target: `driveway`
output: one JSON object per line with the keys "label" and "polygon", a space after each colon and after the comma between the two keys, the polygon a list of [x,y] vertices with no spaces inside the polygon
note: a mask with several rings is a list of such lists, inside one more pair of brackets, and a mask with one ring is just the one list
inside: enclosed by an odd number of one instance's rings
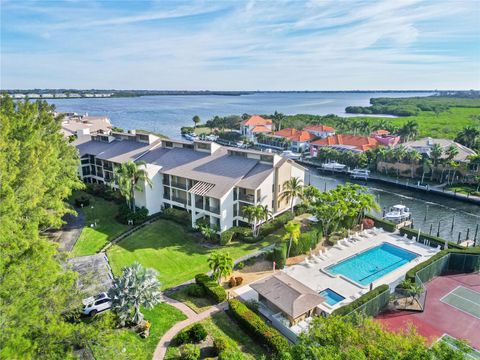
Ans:
{"label": "driveway", "polygon": [[53,241],[59,243],[59,251],[68,252],[72,250],[76,242],[80,235],[85,224],[85,216],[83,212],[78,208],[74,208],[77,213],[77,217],[71,214],[67,214],[62,218],[66,223],[58,230],[51,232],[50,235]]}

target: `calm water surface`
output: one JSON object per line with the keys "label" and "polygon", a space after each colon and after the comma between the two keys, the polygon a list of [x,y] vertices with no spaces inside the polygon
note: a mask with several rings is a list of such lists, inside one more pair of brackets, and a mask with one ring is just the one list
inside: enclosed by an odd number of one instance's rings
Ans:
{"label": "calm water surface", "polygon": [[[405,97],[430,95],[425,93],[265,93],[239,96],[198,95],[194,96],[151,96],[128,98],[101,98],[53,99],[48,101],[56,105],[58,110],[81,113],[87,112],[91,115],[104,115],[110,117],[114,125],[126,129],[144,129],[162,133],[173,138],[178,138],[180,126],[192,126],[191,118],[198,114],[204,122],[216,115],[222,116],[236,114],[250,113],[269,114],[277,111],[287,114],[303,113],[324,115],[331,114],[346,116],[344,110],[346,106],[353,105],[364,106],[369,104],[369,99],[373,97]],[[418,193],[372,182],[368,184],[370,190],[377,198],[382,207],[388,208],[396,204],[403,204],[411,209],[416,227],[420,226],[422,231],[429,232],[431,224],[435,236],[440,221],[440,236],[457,241],[459,231],[465,239],[467,229],[470,228],[470,238],[473,238],[475,227],[480,221],[480,206],[428,194]],[[309,181],[321,189],[330,189],[341,183],[345,183],[345,179],[316,175],[314,170]],[[450,229],[455,215],[454,231]]]}
{"label": "calm water surface", "polygon": [[114,125],[126,129],[143,129],[161,133],[173,138],[180,137],[179,129],[183,126],[192,126],[192,120],[193,115],[199,115],[203,123],[216,115],[223,116],[235,114],[240,115],[244,113],[255,114],[271,114],[277,111],[287,114],[317,114],[321,115],[332,114],[347,116],[344,111],[348,105],[367,106],[371,97],[398,97],[427,96],[429,93],[379,93],[260,93],[238,96],[197,95],[185,96],[180,95],[152,96],[125,98],[96,98],[52,99],[47,101],[55,105],[59,111],[83,113],[87,112],[91,115],[104,115],[109,117]]}
{"label": "calm water surface", "polygon": [[[454,241],[457,241],[459,232],[461,232],[461,240],[465,240],[467,229],[470,229],[469,239],[473,239],[477,224],[480,224],[480,206],[475,204],[462,202],[457,200],[427,193],[415,192],[380,183],[373,182],[359,183],[368,187],[370,192],[375,195],[381,207],[387,209],[396,204],[402,204],[410,208],[415,228],[420,228],[422,232],[429,233],[431,225],[432,227],[432,235],[437,235],[438,226],[440,222],[440,237]],[[342,177],[319,175],[316,171],[311,169],[310,175],[310,183],[322,190],[335,188],[339,184],[343,184],[348,180]],[[480,229],[476,239],[480,239]],[[306,179],[308,184],[309,178],[307,174]],[[383,215],[380,212],[378,216]],[[452,223],[454,224],[452,231]]]}

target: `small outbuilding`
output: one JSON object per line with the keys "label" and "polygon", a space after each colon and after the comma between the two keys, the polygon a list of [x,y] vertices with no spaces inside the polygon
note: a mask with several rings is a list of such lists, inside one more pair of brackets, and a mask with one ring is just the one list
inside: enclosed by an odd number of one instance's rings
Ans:
{"label": "small outbuilding", "polygon": [[317,306],[326,300],[316,292],[307,286],[283,272],[279,272],[269,277],[249,286],[258,293],[259,301],[271,310],[275,312],[281,312],[289,321],[291,326],[315,314]]}

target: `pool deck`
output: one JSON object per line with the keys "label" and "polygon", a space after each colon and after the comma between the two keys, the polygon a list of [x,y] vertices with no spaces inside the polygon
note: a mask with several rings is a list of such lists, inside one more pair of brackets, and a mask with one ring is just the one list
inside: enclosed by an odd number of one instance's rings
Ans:
{"label": "pool deck", "polygon": [[[363,286],[352,281],[341,275],[334,275],[324,270],[327,267],[342,261],[359,253],[384,243],[388,243],[401,248],[418,254],[419,256],[413,260],[397,268],[374,282],[373,287],[385,284],[390,285],[392,289],[403,279],[406,272],[421,262],[425,261],[430,257],[434,255],[438,250],[419,243],[413,242],[398,235],[381,231],[378,231],[376,235],[372,235],[359,241],[347,244],[350,246],[343,246],[335,245],[328,250],[328,256],[325,260],[308,258],[303,262],[281,270],[307,286],[316,291],[321,291],[327,288],[331,289],[346,298],[332,307],[325,303],[319,306],[323,310],[328,313],[339,307],[347,304],[369,291],[369,285]],[[246,300],[257,298],[255,291],[247,285],[235,291],[239,296]]]}

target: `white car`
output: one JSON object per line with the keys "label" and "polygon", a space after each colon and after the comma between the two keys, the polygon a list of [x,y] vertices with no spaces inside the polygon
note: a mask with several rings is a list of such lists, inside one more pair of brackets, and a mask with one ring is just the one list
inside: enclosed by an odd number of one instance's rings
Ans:
{"label": "white car", "polygon": [[100,312],[111,308],[111,300],[105,292],[103,292],[95,296],[84,299],[82,302],[84,306],[82,313],[85,315],[93,316]]}

